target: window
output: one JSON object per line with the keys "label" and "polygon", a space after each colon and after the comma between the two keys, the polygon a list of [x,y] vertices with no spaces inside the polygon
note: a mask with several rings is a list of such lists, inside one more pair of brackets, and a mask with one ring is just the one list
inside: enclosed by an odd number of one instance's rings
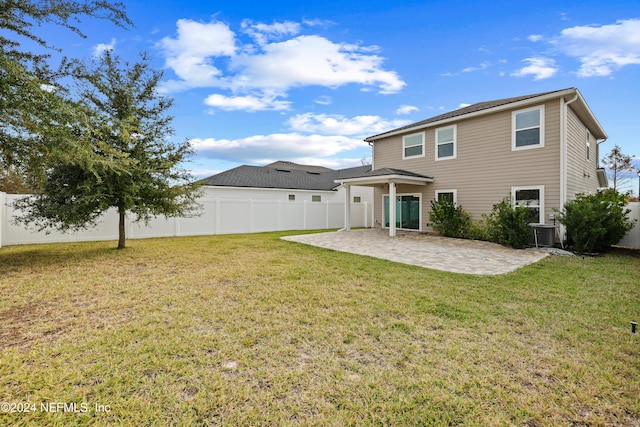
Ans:
{"label": "window", "polygon": [[540,106],[531,109],[516,111],[512,113],[512,130],[513,128],[512,150],[517,150],[544,147],[544,106]]}
{"label": "window", "polygon": [[535,186],[533,187],[512,187],[512,198],[515,206],[526,206],[530,212],[528,223],[537,223],[544,224],[544,186]]}
{"label": "window", "polygon": [[291,201],[295,201],[295,195],[293,194],[289,194],[288,196],[288,200]]}
{"label": "window", "polygon": [[424,157],[424,144],[425,136],[424,132],[421,133],[407,135],[403,137],[403,159],[411,158],[416,157]]}
{"label": "window", "polygon": [[446,200],[453,202],[455,204],[457,204],[457,190],[436,190],[436,201],[440,202]]}
{"label": "window", "polygon": [[354,196],[353,198],[353,202],[356,203],[361,203],[361,196]]}
{"label": "window", "polygon": [[312,202],[321,202],[321,196],[319,195],[312,195]]}
{"label": "window", "polygon": [[586,160],[589,161],[590,159],[590,133],[588,129],[586,131]]}
{"label": "window", "polygon": [[454,126],[436,129],[435,133],[436,145],[436,155],[435,160],[439,160],[456,158],[456,138],[457,128],[454,124]]}

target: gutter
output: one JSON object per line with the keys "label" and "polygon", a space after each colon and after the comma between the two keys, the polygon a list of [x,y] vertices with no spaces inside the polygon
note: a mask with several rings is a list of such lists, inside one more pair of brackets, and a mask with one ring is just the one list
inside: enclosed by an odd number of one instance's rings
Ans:
{"label": "gutter", "polygon": [[[568,130],[567,126],[568,106],[579,98],[579,92],[575,89],[575,96],[569,101],[565,103],[563,97],[560,98],[561,102],[561,142],[560,171],[560,204],[559,209],[563,209],[564,206],[567,200],[567,184],[568,179],[567,175],[568,139]],[[566,238],[566,229],[562,223],[561,223],[558,230],[561,244],[563,249]]]}
{"label": "gutter", "polygon": [[560,208],[563,207],[567,200],[567,158],[568,142],[567,113],[569,105],[577,100],[579,96],[578,92],[576,90],[574,97],[569,101],[564,103],[561,118],[562,122],[561,125],[561,147],[560,170],[561,183],[560,184]]}

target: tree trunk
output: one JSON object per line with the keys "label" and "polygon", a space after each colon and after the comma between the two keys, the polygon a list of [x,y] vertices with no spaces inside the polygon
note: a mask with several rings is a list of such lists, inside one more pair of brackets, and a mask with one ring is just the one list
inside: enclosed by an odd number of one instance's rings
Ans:
{"label": "tree trunk", "polygon": [[125,247],[125,212],[121,210],[120,209],[119,216],[119,234],[118,249],[124,249]]}

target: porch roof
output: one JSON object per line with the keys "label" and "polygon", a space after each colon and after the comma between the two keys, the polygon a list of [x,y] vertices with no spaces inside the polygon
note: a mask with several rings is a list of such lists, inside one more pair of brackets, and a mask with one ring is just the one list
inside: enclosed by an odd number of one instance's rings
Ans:
{"label": "porch roof", "polygon": [[351,176],[345,176],[335,181],[336,183],[349,185],[368,186],[388,183],[392,181],[398,184],[425,185],[428,183],[434,182],[434,178],[409,171],[392,168],[382,168],[373,170],[363,173]]}

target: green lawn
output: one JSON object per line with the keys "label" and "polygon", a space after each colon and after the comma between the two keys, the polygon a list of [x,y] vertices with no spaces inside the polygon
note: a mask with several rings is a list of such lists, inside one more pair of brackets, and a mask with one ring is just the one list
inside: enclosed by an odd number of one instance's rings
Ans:
{"label": "green lawn", "polygon": [[130,425],[135,426],[204,425],[325,426],[368,425],[561,426],[640,425],[640,334],[631,334],[630,321],[640,321],[640,252],[615,251],[602,257],[551,257],[504,276],[483,277],[446,273],[279,240],[284,233],[261,234],[128,241],[129,249],[116,252],[114,242],[102,242],[9,247],[0,248],[0,396],[5,410],[29,409],[22,413],[0,412],[0,425]]}

